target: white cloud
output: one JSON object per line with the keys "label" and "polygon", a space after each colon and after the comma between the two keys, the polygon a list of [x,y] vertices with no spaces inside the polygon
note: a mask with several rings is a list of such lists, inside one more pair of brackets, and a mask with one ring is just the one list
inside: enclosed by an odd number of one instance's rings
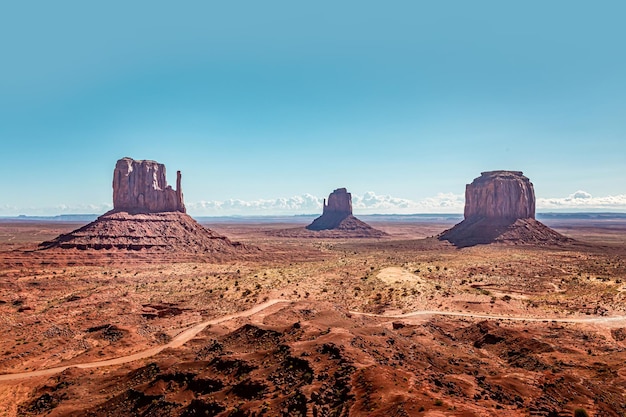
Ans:
{"label": "white cloud", "polygon": [[50,216],[66,214],[102,214],[112,209],[114,207],[109,203],[103,203],[99,204],[86,204],[72,205],[60,204],[55,206],[39,207],[20,207],[6,204],[4,205],[0,205],[0,216],[16,216],[22,214],[32,216]]}
{"label": "white cloud", "polygon": [[[263,215],[321,214],[323,199],[328,196],[319,197],[309,194],[304,194],[298,196],[269,199],[248,200],[234,199],[219,201],[186,202],[186,206],[189,213],[194,216]],[[371,190],[361,195],[352,194],[354,214],[405,214],[428,213],[463,213],[464,205],[464,194],[442,193],[418,201],[386,195],[379,195]],[[537,211],[626,211],[626,194],[601,197],[595,197],[583,190],[579,190],[565,197],[547,198],[537,198]],[[52,207],[21,207],[5,204],[0,206],[0,216],[12,216],[21,214],[32,215],[88,214],[101,214],[111,209],[112,204],[60,205]]]}
{"label": "white cloud", "polygon": [[579,190],[569,196],[570,199],[590,199],[592,198],[591,194],[581,190]]}
{"label": "white cloud", "polygon": [[536,203],[537,209],[546,211],[547,210],[596,210],[621,211],[626,210],[626,194],[601,197],[594,197],[586,191],[579,190],[563,198],[538,198]]}
{"label": "white cloud", "polygon": [[[203,201],[195,203],[186,203],[188,212],[194,215],[206,215],[210,216],[229,215],[269,215],[318,214],[322,212],[323,197],[317,197],[310,194],[285,198],[252,200]],[[359,214],[403,214],[426,213],[459,213],[463,211],[463,195],[457,195],[450,193],[441,193],[436,196],[419,201],[415,201],[386,195],[379,195],[370,191],[362,195],[352,195],[354,213]]]}
{"label": "white cloud", "polygon": [[317,213],[321,211],[323,199],[314,196],[310,194],[302,194],[304,195],[285,198],[250,200],[231,199],[223,201],[202,201],[194,203],[186,203],[187,210],[191,213],[197,215],[265,215],[288,214]]}
{"label": "white cloud", "polygon": [[[193,215],[266,215],[321,214],[323,197],[317,197],[310,194],[299,196],[285,198],[253,200],[249,201],[243,200],[209,201],[187,204],[188,211]],[[371,190],[361,195],[352,194],[354,214],[404,214],[427,213],[463,213],[464,207],[464,194],[442,193],[418,201],[386,195],[379,195]],[[626,211],[626,195],[620,195],[601,197],[594,197],[586,191],[579,190],[566,197],[558,198],[537,198],[537,209],[541,211],[557,210],[562,211],[582,211],[587,210]]]}
{"label": "white cloud", "polygon": [[369,214],[404,214],[427,213],[458,213],[463,211],[464,203],[464,196],[450,193],[440,193],[436,196],[417,201],[399,198],[386,195],[377,195],[371,191],[365,193],[363,196],[353,195],[353,208],[355,212]]}

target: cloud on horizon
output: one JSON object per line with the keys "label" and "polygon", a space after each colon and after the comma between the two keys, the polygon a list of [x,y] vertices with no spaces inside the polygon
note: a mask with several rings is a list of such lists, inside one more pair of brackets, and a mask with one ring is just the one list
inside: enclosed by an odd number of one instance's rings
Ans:
{"label": "cloud on horizon", "polygon": [[[264,215],[283,214],[287,215],[296,214],[317,214],[322,212],[323,197],[317,197],[310,194],[299,196],[269,200],[264,199],[251,201],[238,200],[216,201],[207,201],[187,204],[188,212],[197,215],[229,215],[233,214]],[[428,213],[462,213],[464,208],[464,194],[440,193],[435,196],[418,201],[385,195],[378,195],[374,192],[369,191],[362,195],[352,195],[354,214],[405,214]],[[566,197],[560,198],[537,198],[537,210],[542,211],[548,211],[552,210],[563,211],[571,210],[575,211],[588,210],[626,211],[626,194],[602,197],[594,197],[587,191],[579,190]]]}
{"label": "cloud on horizon", "polygon": [[626,210],[626,194],[612,196],[598,197],[594,197],[586,191],[579,190],[564,198],[538,198],[536,203],[537,209],[546,210],[583,210],[587,209],[600,210]]}
{"label": "cloud on horizon", "polygon": [[[310,194],[303,195],[286,198],[264,199],[249,201],[234,199],[223,201],[203,201],[195,203],[186,203],[188,212],[195,215],[274,215],[321,214],[324,197],[317,197]],[[353,209],[356,214],[404,214],[427,213],[458,213],[463,211],[463,196],[450,193],[441,193],[436,196],[417,202],[412,200],[377,194],[370,191],[362,195],[352,195]]]}
{"label": "cloud on horizon", "polygon": [[[283,215],[318,214],[322,212],[323,197],[318,197],[307,193],[297,196],[272,199],[245,200],[235,199],[216,201],[187,202],[186,206],[189,213],[194,216],[265,215]],[[464,194],[440,193],[435,196],[418,201],[379,194],[369,191],[362,195],[353,195],[353,207],[355,214],[405,214],[428,213],[462,213],[464,208]],[[612,196],[596,197],[585,191],[579,190],[565,197],[559,198],[537,198],[537,211],[626,211],[626,194]],[[6,204],[0,206],[0,216],[12,216],[21,214],[34,215],[85,214],[89,213],[101,214],[113,208],[111,204],[88,204],[75,206],[61,205],[50,207],[38,207],[22,208]]]}
{"label": "cloud on horizon", "polygon": [[15,216],[19,215],[38,216],[51,216],[69,214],[102,214],[112,209],[113,205],[110,203],[102,203],[100,204],[92,204],[70,205],[60,204],[60,205],[45,207],[20,207],[8,204],[0,205],[0,216]]}
{"label": "cloud on horizon", "polygon": [[291,214],[316,213],[321,211],[323,199],[314,196],[310,194],[302,194],[304,195],[286,198],[266,199],[262,199],[249,201],[237,199],[231,199],[223,201],[202,201],[193,203],[185,203],[188,212],[197,215],[236,215]]}

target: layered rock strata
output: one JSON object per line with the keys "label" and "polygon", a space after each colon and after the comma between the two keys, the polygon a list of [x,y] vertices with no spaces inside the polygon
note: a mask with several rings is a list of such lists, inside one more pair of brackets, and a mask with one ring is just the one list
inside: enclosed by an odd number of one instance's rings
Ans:
{"label": "layered rock strata", "polygon": [[188,215],[177,211],[153,213],[131,213],[113,210],[101,216],[95,221],[69,233],[61,235],[51,241],[41,243],[40,247],[47,249],[53,248],[68,249],[90,249],[105,250],[114,249],[129,250],[170,251],[200,253],[232,253],[245,249],[244,245],[231,241],[227,238],[201,225]]}
{"label": "layered rock strata", "polygon": [[466,185],[464,220],[450,229],[439,235],[439,240],[446,240],[459,247],[471,246],[496,242],[518,244],[536,244],[545,245],[562,243],[572,240],[551,229],[535,219],[535,198],[533,184],[519,171],[491,171],[484,172],[470,184]]}
{"label": "layered rock strata", "polygon": [[95,221],[69,233],[61,235],[54,239],[40,244],[43,249],[91,249],[154,250],[193,253],[228,254],[257,249],[231,241],[226,237],[202,226],[185,213],[181,184],[181,174],[178,170],[176,190],[167,185],[165,174],[165,166],[154,161],[145,161],[123,158],[116,162],[113,178],[113,196],[114,208],[100,217]]}

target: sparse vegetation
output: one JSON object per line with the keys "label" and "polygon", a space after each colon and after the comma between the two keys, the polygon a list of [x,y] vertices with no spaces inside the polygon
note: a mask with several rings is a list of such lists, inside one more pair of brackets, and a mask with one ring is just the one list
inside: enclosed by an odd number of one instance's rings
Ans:
{"label": "sparse vegetation", "polygon": [[[398,416],[436,408],[463,413],[468,399],[491,410],[524,410],[539,403],[558,408],[551,399],[563,398],[562,386],[591,393],[608,409],[619,400],[615,388],[624,383],[623,373],[615,371],[625,360],[622,333],[618,328],[602,335],[573,323],[552,322],[551,317],[590,318],[625,314],[622,283],[626,277],[626,265],[615,260],[615,254],[520,247],[477,247],[470,250],[430,249],[424,242],[318,241],[290,241],[254,235],[263,247],[259,260],[212,262],[168,258],[147,261],[140,252],[119,271],[110,261],[97,264],[104,252],[93,254],[90,265],[66,265],[64,259],[46,259],[45,267],[38,263],[0,268],[0,313],[7,324],[0,327],[0,356],[3,368],[15,372],[56,366],[63,361],[103,360],[166,344],[180,331],[202,321],[222,317],[279,297],[297,301],[293,308],[285,306],[209,328],[176,351],[175,359],[157,373],[173,375],[184,360],[186,377],[160,385],[174,391],[193,384],[197,378],[196,360],[206,365],[220,355],[241,359],[259,351],[255,371],[237,375],[234,367],[220,379],[225,391],[203,406],[247,413],[246,394],[268,415],[280,415],[281,410],[308,407],[325,398],[339,398],[332,407],[356,404],[350,373],[356,359],[368,364],[370,371],[361,381],[373,393],[363,412],[375,413],[387,402],[386,386],[409,393],[416,404],[397,404]],[[117,400],[128,388],[140,392],[148,379],[125,380],[140,364],[134,362],[119,368],[94,369],[63,380],[97,387],[92,395],[94,405]],[[489,320],[464,316],[412,315],[397,319],[360,316],[355,311],[397,316],[422,310],[507,317],[547,318],[543,321]],[[33,379],[32,390],[20,393],[31,402],[43,395],[43,386]],[[309,368],[294,376],[297,360],[278,371],[289,356],[311,363]],[[73,385],[64,385],[52,392],[62,408]],[[531,384],[530,391],[548,394],[529,398],[516,397],[524,387],[518,384]],[[307,381],[316,385],[284,396],[282,389],[298,389]],[[104,378],[125,382],[116,388],[103,384]],[[158,398],[146,397],[146,405],[164,406]],[[85,331],[104,324],[115,325],[107,331]],[[521,375],[502,384],[497,375]],[[577,348],[559,350],[562,342]],[[164,367],[161,355],[152,359]],[[278,339],[265,339],[277,331]]]}

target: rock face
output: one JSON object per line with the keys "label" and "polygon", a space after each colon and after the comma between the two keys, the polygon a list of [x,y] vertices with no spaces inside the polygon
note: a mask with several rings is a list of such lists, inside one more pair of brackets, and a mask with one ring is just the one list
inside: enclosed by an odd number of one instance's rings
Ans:
{"label": "rock face", "polygon": [[492,171],[484,172],[470,184],[466,185],[464,220],[450,229],[438,236],[439,240],[446,240],[459,247],[464,247],[498,242],[502,243],[550,245],[564,243],[572,240],[551,229],[535,219],[535,198],[533,184],[519,171]]}
{"label": "rock face", "polygon": [[165,166],[154,161],[146,160],[135,160],[127,157],[118,160],[114,171],[113,182],[113,200],[114,210],[118,211],[155,213],[176,211],[185,213],[181,184],[181,173],[177,170],[177,179],[176,190],[167,185]]}
{"label": "rock face", "polygon": [[327,204],[325,199],[324,201],[323,214],[329,214],[346,215],[344,216],[352,215],[352,207],[351,194],[347,192],[347,188],[340,188],[335,190],[329,195]]}
{"label": "rock face", "polygon": [[[352,211],[352,207],[351,194],[344,188],[338,188],[329,195],[328,200],[324,200],[322,215],[314,220],[306,229],[318,233],[317,237],[379,237],[386,236],[385,232],[375,229],[353,216]],[[297,237],[314,237],[301,233],[296,233]],[[288,231],[287,235],[295,233],[293,231]],[[322,231],[322,235],[318,234]]]}
{"label": "rock face", "polygon": [[63,234],[51,241],[41,243],[40,247],[47,249],[55,248],[64,249],[79,249],[149,251],[181,252],[199,254],[220,254],[225,255],[237,253],[249,248],[237,242],[231,242],[228,238],[202,226],[187,214],[176,211],[155,213],[132,213],[113,210],[99,217],[97,220],[67,234]]}
{"label": "rock face", "polygon": [[535,198],[533,184],[519,171],[492,171],[483,173],[470,184],[466,185],[464,219],[490,218],[496,221],[506,221],[520,219],[535,218]]}
{"label": "rock face", "polygon": [[178,170],[176,191],[167,185],[165,177],[165,165],[152,161],[145,161],[123,158],[118,161],[114,170],[113,187],[114,209],[101,216],[95,221],[69,233],[61,235],[54,239],[40,244],[43,249],[53,249],[140,250],[179,253],[207,254],[212,256],[233,255],[258,250],[253,247],[231,242],[228,238],[202,226],[185,213],[181,184],[181,174]]}
{"label": "rock face", "polygon": [[328,204],[324,199],[323,207],[323,211],[322,215],[313,221],[314,222],[305,228],[310,230],[327,230],[336,228],[347,218],[352,215],[352,209],[351,194],[347,192],[347,188],[338,188],[331,193],[328,198]]}

